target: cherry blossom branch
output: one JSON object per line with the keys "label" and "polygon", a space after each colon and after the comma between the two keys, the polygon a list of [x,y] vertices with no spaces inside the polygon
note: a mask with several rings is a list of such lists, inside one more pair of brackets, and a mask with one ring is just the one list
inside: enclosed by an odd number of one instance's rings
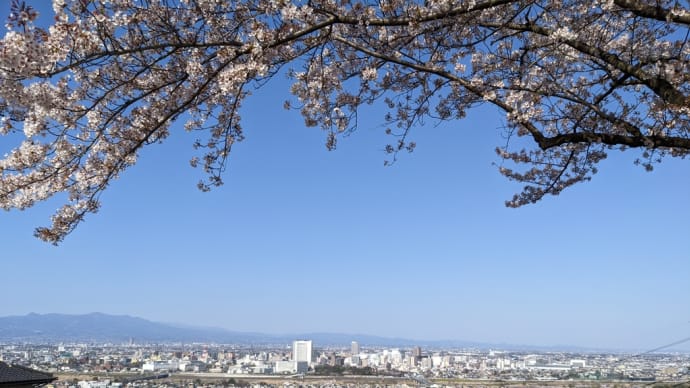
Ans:
{"label": "cherry blossom branch", "polygon": [[667,21],[689,25],[690,25],[690,13],[688,10],[680,8],[669,9],[661,6],[657,3],[657,6],[645,4],[637,0],[614,0],[614,3],[618,6],[638,16],[666,22]]}

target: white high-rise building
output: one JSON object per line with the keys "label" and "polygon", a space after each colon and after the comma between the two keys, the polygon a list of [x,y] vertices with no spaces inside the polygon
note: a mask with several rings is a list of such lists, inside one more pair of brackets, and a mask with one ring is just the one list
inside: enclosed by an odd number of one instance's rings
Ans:
{"label": "white high-rise building", "polygon": [[351,355],[354,356],[359,355],[360,351],[360,349],[359,345],[357,341],[352,341],[351,346]]}
{"label": "white high-rise building", "polygon": [[293,361],[300,362],[306,362],[311,365],[312,361],[312,340],[298,340],[293,342],[293,346],[292,350],[293,354]]}

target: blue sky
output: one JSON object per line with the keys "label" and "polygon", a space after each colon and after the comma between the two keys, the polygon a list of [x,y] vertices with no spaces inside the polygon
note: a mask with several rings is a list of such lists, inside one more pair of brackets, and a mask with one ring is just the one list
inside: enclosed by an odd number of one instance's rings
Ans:
{"label": "blue sky", "polygon": [[430,339],[459,339],[499,343],[649,349],[690,336],[690,171],[687,160],[667,160],[649,174],[632,164],[636,151],[611,154],[593,180],[531,206],[508,210],[503,202],[521,187],[502,178],[493,164],[500,162],[493,150],[501,143],[501,116],[489,109],[477,109],[466,119],[418,129],[413,134],[419,148],[390,167],[384,167],[382,116],[375,106],[363,113],[359,131],[339,142],[338,151],[326,152],[323,132],[305,127],[299,114],[281,109],[287,94],[287,83],[277,79],[248,100],[243,115],[247,139],[234,147],[224,186],[204,194],[194,187],[202,172],[189,167],[194,135],[183,132],[180,122],[168,142],[145,149],[138,164],[112,185],[102,197],[103,209],[90,217],[57,248],[32,237],[33,227],[46,224],[58,202],[53,201],[23,212],[1,213],[0,316],[51,312],[74,313],[99,312],[134,315],[158,321],[217,326],[234,330],[279,333],[326,331]]}

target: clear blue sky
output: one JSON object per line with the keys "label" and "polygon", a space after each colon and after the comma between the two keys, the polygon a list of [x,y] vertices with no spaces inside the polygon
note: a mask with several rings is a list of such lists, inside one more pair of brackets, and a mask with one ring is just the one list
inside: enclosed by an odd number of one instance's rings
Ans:
{"label": "clear blue sky", "polygon": [[248,100],[243,113],[247,140],[234,147],[225,186],[205,194],[194,187],[202,172],[189,167],[194,135],[183,132],[180,123],[167,143],[146,149],[137,165],[126,173],[102,195],[103,209],[90,217],[58,248],[34,239],[33,227],[46,224],[57,202],[50,202],[24,212],[1,213],[0,316],[38,312],[127,314],[158,321],[216,326],[242,331],[289,333],[323,331],[430,339],[459,339],[500,343],[648,349],[690,336],[690,160],[666,160],[651,174],[631,164],[637,153],[612,153],[593,180],[531,206],[509,210],[503,204],[520,186],[504,179],[492,164],[500,162],[493,150],[500,143],[501,116],[488,109],[476,111],[468,119],[415,130],[418,148],[391,167],[383,167],[385,138],[375,107],[366,112],[359,131],[340,142],[337,152],[326,152],[323,132],[305,127],[299,114],[281,109],[287,94],[287,83],[277,80]]}

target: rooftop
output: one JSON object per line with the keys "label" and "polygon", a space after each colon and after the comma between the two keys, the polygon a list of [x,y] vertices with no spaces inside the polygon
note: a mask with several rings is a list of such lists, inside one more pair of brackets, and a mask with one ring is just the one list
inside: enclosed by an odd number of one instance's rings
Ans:
{"label": "rooftop", "polygon": [[0,361],[0,386],[6,387],[9,386],[28,386],[36,384],[43,384],[48,383],[56,379],[52,374],[17,365],[11,365]]}

